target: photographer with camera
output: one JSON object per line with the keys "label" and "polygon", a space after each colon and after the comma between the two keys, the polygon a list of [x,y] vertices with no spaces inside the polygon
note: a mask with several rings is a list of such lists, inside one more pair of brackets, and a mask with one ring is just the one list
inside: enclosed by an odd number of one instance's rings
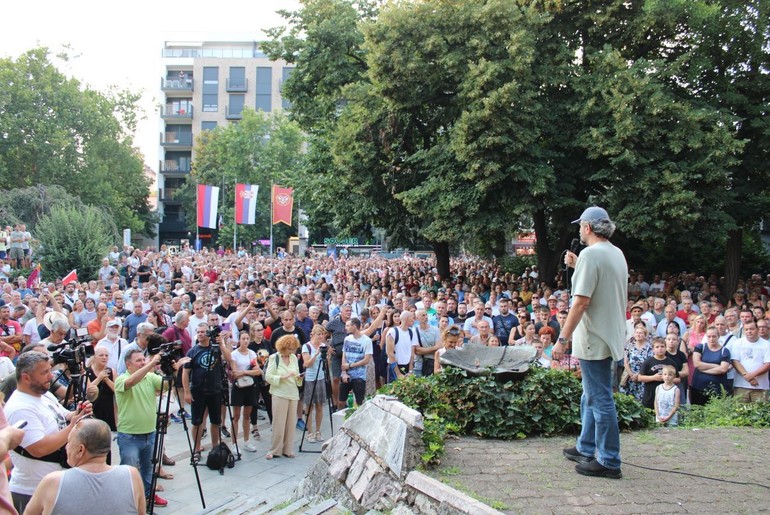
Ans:
{"label": "photographer with camera", "polygon": [[15,467],[10,484],[14,505],[19,513],[23,512],[38,484],[47,473],[61,470],[66,461],[66,454],[64,450],[68,435],[78,421],[92,412],[91,402],[84,401],[77,407],[77,411],[69,411],[63,408],[49,391],[53,378],[51,363],[47,354],[33,351],[22,354],[19,358],[16,369],[17,389],[10,397],[5,407],[5,414],[10,424],[26,421],[25,434],[21,444],[12,450],[11,455]]}
{"label": "photographer with camera", "polygon": [[[47,513],[66,515],[110,514],[129,513],[144,514],[146,509],[146,505],[141,477],[135,468],[124,465],[112,467],[105,462],[111,447],[111,435],[109,427],[102,420],[86,419],[79,422],[70,433],[66,444],[67,462],[72,468],[67,470],[50,473],[41,481],[27,507],[25,514],[37,515]],[[86,505],[82,496],[76,494],[86,492],[93,497],[88,500],[97,501]]]}
{"label": "photographer with camera", "polygon": [[115,382],[115,392],[118,409],[118,431],[117,440],[122,465],[132,465],[139,470],[143,481],[146,498],[154,494],[154,506],[166,506],[169,502],[151,491],[153,468],[152,460],[156,433],[156,396],[161,390],[162,378],[153,372],[161,359],[160,353],[154,355],[148,361],[141,350],[129,349],[125,356],[126,372],[120,375]]}
{"label": "photographer with camera", "polygon": [[210,328],[205,324],[199,324],[196,330],[196,343],[186,356],[191,360],[184,365],[183,377],[184,397],[185,402],[191,405],[191,410],[195,449],[193,458],[196,462],[200,460],[201,448],[202,427],[205,411],[208,410],[212,448],[216,448],[220,440],[221,411],[223,391],[222,378],[224,374],[224,364],[232,359],[230,344],[226,343],[229,333],[221,331],[218,325]]}

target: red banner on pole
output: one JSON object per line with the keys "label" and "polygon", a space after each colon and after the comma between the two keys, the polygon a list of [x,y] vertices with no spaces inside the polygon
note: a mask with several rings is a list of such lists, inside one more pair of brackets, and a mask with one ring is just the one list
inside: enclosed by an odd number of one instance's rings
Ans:
{"label": "red banner on pole", "polygon": [[293,202],[293,189],[289,188],[284,188],[273,185],[272,188],[272,224],[282,223],[291,226]]}

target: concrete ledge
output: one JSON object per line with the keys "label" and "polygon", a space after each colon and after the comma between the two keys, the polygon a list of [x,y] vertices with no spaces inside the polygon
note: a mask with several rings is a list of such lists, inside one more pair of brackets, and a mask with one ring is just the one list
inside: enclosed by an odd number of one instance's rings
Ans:
{"label": "concrete ledge", "polygon": [[417,471],[411,471],[406,478],[406,485],[411,488],[424,495],[429,497],[459,513],[470,515],[502,515],[502,512],[494,509],[485,504],[430,477]]}

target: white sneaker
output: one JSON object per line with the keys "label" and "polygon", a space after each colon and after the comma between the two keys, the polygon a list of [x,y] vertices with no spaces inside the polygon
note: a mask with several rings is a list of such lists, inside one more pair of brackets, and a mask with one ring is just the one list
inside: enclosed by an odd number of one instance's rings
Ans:
{"label": "white sneaker", "polygon": [[308,432],[307,441],[310,443],[314,443],[316,442],[315,435],[313,432]]}
{"label": "white sneaker", "polygon": [[250,452],[255,452],[258,450],[257,449],[251,441],[246,441],[243,445],[244,449],[245,449]]}

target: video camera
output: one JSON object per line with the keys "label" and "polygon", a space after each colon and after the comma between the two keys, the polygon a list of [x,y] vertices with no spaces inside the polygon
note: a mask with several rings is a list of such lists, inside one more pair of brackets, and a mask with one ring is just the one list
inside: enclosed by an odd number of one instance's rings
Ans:
{"label": "video camera", "polygon": [[76,336],[59,344],[52,344],[47,347],[47,351],[52,352],[52,357],[54,364],[66,364],[69,370],[72,375],[80,374],[88,358],[94,355],[94,348],[92,344],[86,328],[81,328],[76,330]]}
{"label": "video camera", "polygon": [[173,363],[182,357],[182,342],[179,340],[168,342],[162,336],[154,334],[149,334],[147,348],[149,355],[161,354],[160,364],[161,370],[165,375],[175,375],[176,373],[173,368]]}

